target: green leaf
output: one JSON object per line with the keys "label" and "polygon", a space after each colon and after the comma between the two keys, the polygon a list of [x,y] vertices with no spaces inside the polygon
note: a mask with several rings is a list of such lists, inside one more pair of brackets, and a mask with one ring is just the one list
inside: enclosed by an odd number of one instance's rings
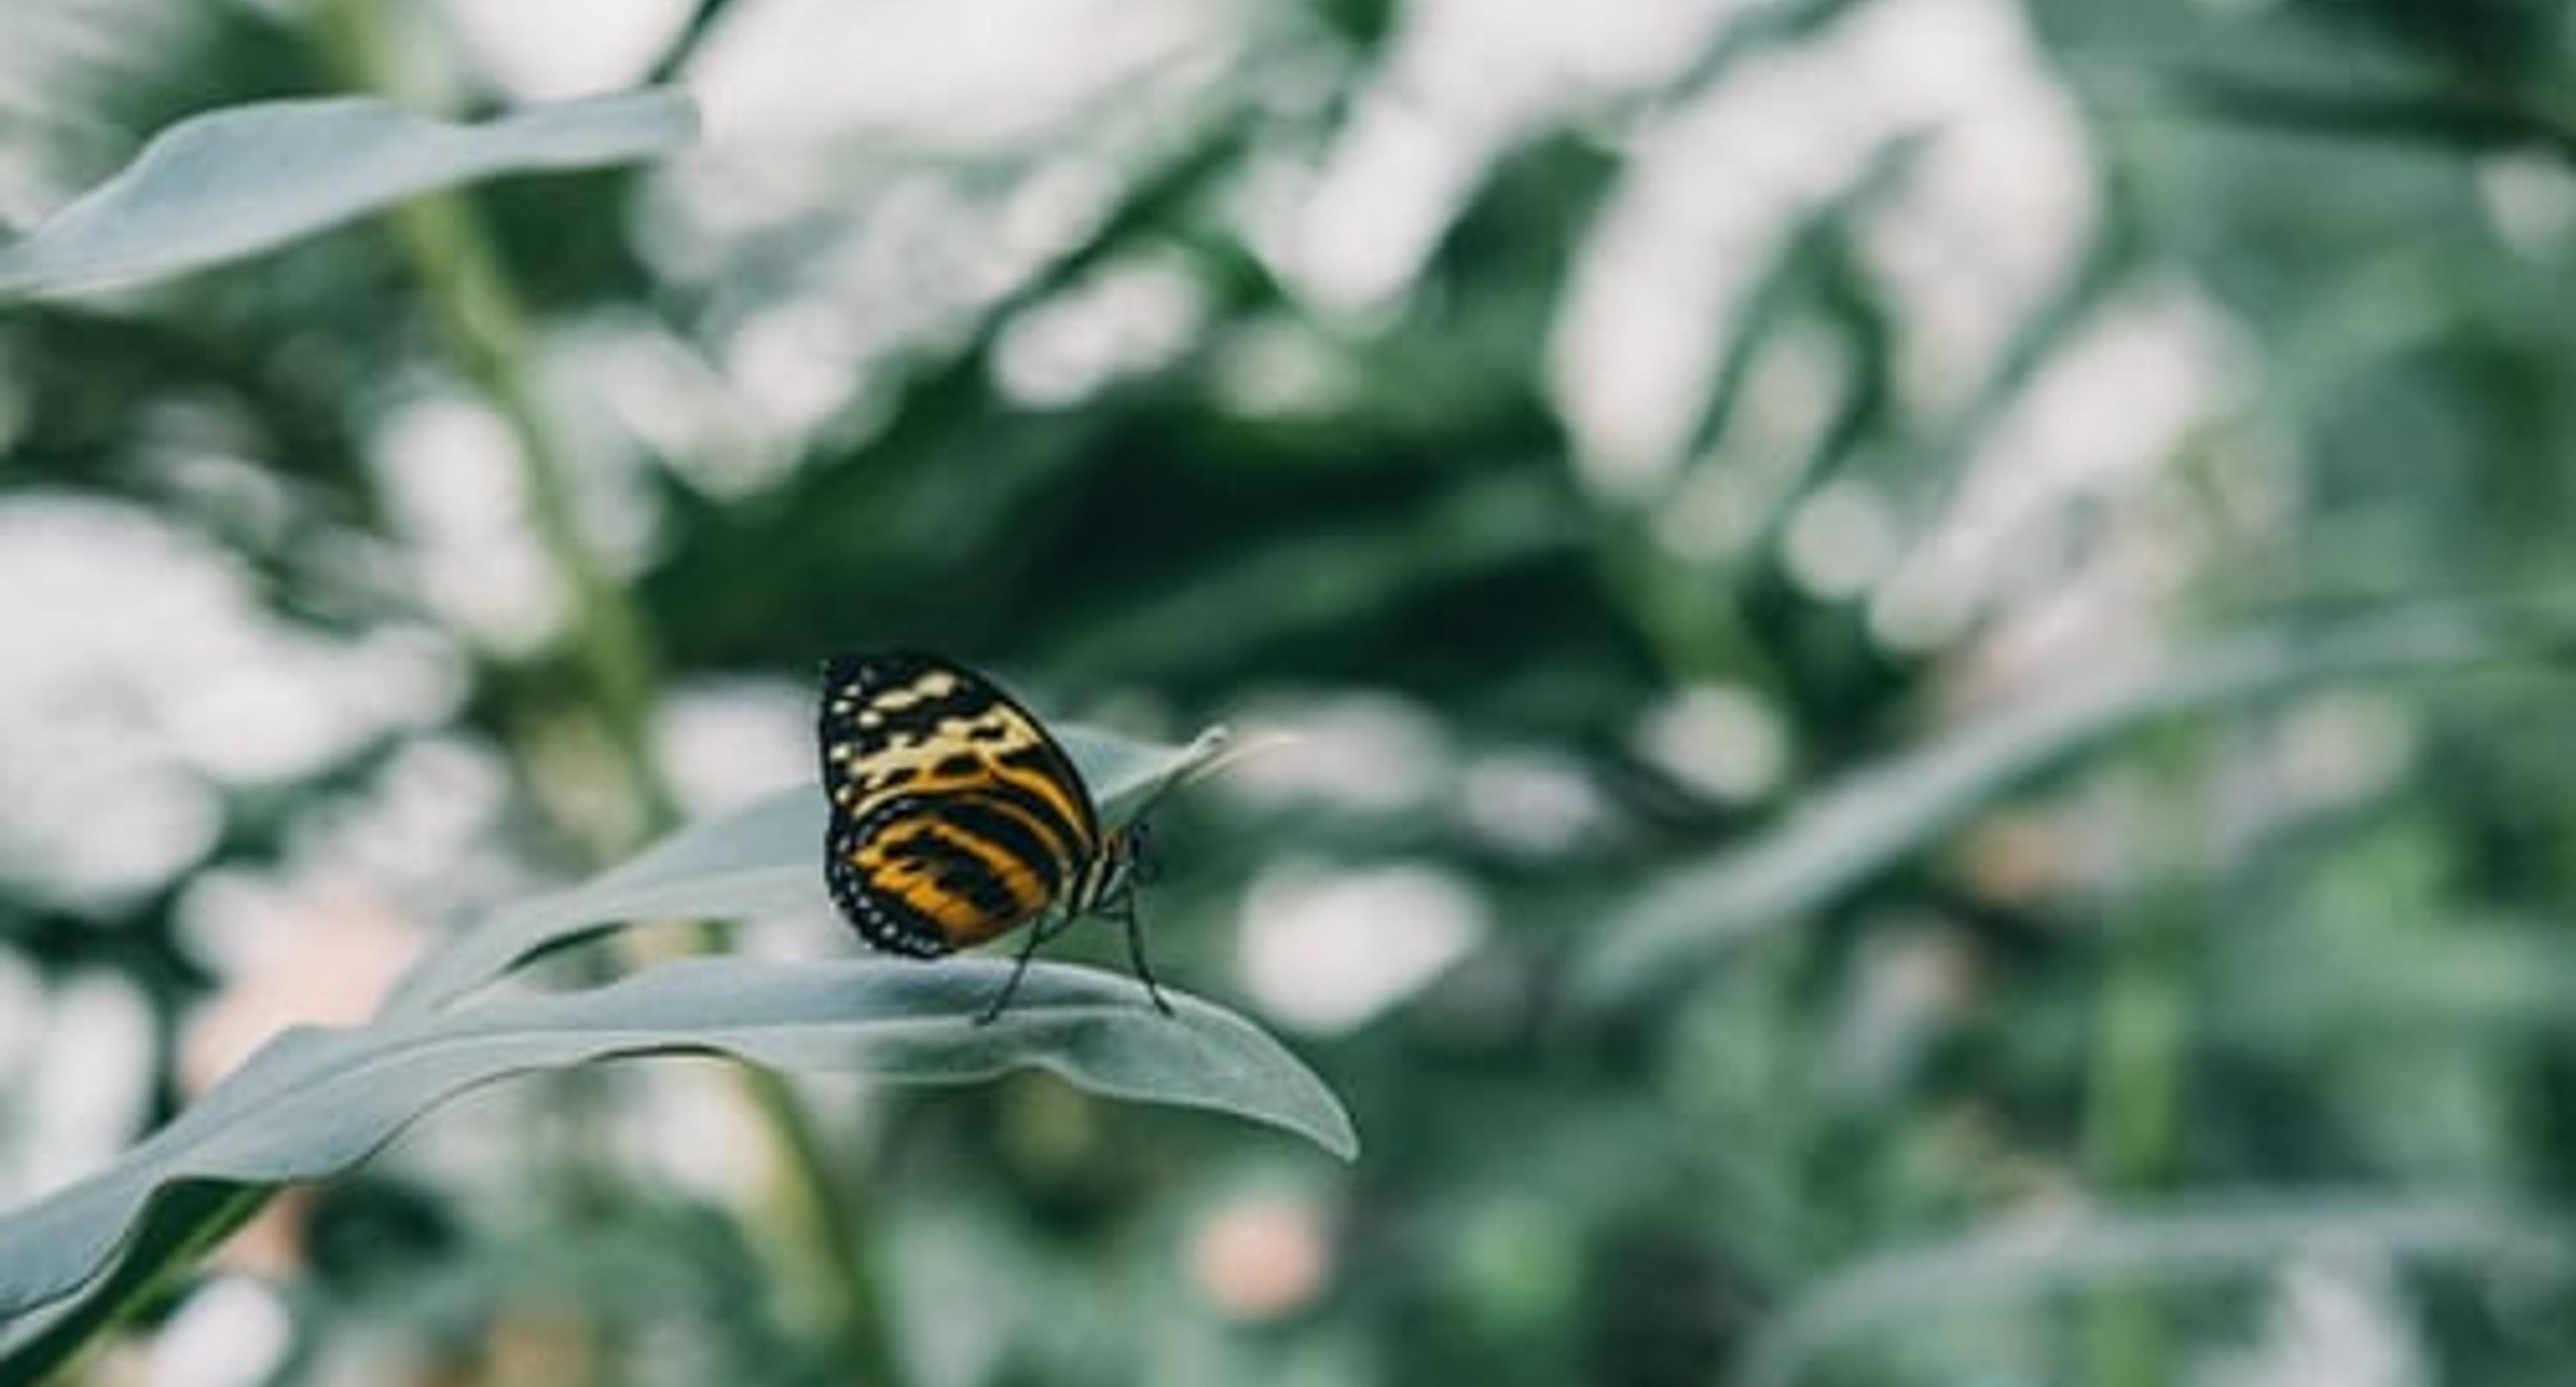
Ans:
{"label": "green leaf", "polygon": [[90,1282],[156,1194],[191,1181],[255,1187],[324,1176],[363,1159],[433,1107],[463,1090],[511,1075],[621,1056],[710,1052],[777,1067],[858,1070],[904,1081],[959,1082],[1040,1067],[1103,1095],[1228,1112],[1295,1132],[1348,1160],[1358,1149],[1348,1116],[1323,1082],[1254,1025],[1214,1005],[1173,992],[1174,1017],[1153,1011],[1135,980],[1098,970],[1045,963],[1031,967],[1010,1009],[988,1026],[975,1020],[1009,975],[1004,959],[777,961],[706,957],[672,962],[596,990],[503,997],[453,1010],[389,1017],[355,1031],[299,1031],[272,1045],[172,1124],[97,1173],[0,1221],[0,1320],[24,1315]]}
{"label": "green leaf", "polygon": [[425,119],[370,97],[265,102],[220,109],[182,121],[157,135],[130,165],[0,251],[0,301],[155,280],[257,253],[425,192],[498,175],[628,162],[685,145],[698,130],[694,104],[677,90],[660,89],[522,110],[486,123],[462,124]]}
{"label": "green leaf", "polygon": [[2335,626],[2255,634],[2212,644],[2158,668],[2082,679],[1814,793],[1770,829],[1653,880],[1603,924],[1598,945],[1579,964],[1576,987],[1594,1005],[1607,1005],[1687,981],[1749,936],[1794,922],[1928,844],[2010,788],[2119,733],[2156,718],[2262,696],[2276,696],[2334,680],[2444,669],[2521,654],[2564,642],[2563,624],[2538,629],[2490,608],[2445,604]]}
{"label": "green leaf", "polygon": [[0,1337],[0,1387],[48,1382],[86,1351],[102,1332],[169,1291],[204,1256],[258,1212],[267,1201],[266,1189],[199,1181],[183,1181],[158,1191],[124,1240],[124,1252],[113,1267],[90,1282],[77,1297],[57,1300],[37,1311],[6,1321],[6,1337]]}
{"label": "green leaf", "polygon": [[[973,1024],[1011,966],[997,959],[784,963],[706,958],[667,964],[604,988],[449,1005],[542,948],[623,920],[826,906],[818,884],[824,805],[811,786],[782,792],[729,816],[689,828],[588,884],[506,911],[426,958],[374,1024],[353,1031],[298,1030],[279,1037],[187,1111],[104,1170],[0,1221],[0,1319],[11,1323],[0,1353],[0,1384],[54,1372],[86,1339],[277,1183],[321,1176],[358,1161],[449,1095],[507,1075],[621,1056],[713,1052],[773,1066],[859,1069],[900,1080],[958,1082],[1035,1066],[1107,1095],[1231,1112],[1292,1130],[1349,1159],[1358,1145],[1346,1112],[1316,1076],[1250,1023],[1198,1000],[1174,994],[1177,1018],[1153,1012],[1132,979],[1060,965],[1033,966],[1010,1011],[989,1026]],[[1181,778],[1212,768],[1226,742],[1217,729],[1184,746],[1150,746],[1069,728],[1058,734],[1112,826],[1129,821]],[[130,1250],[111,1273],[100,1275],[122,1240]]]}
{"label": "green leaf", "polygon": [[[828,812],[818,787],[806,784],[777,792],[726,815],[684,827],[626,862],[578,886],[503,909],[479,927],[440,946],[397,985],[385,1008],[388,1015],[405,1015],[444,1006],[548,948],[625,923],[679,918],[729,918],[803,910],[830,912],[823,888],[821,854]],[[1070,725],[1055,733],[1111,826],[1124,824],[1185,775],[1208,768],[1227,743],[1222,729],[1210,729],[1185,746],[1141,744]]]}

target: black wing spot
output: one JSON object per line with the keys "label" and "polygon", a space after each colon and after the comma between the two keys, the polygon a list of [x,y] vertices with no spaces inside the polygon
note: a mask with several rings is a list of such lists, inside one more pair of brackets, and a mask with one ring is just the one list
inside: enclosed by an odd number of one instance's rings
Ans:
{"label": "black wing spot", "polygon": [[1018,814],[1011,811],[1016,802],[1006,795],[983,794],[963,797],[941,806],[940,815],[947,823],[998,848],[1004,854],[1027,868],[1036,878],[1044,894],[1051,897],[1060,889],[1068,867],[1047,839],[1022,808]]}

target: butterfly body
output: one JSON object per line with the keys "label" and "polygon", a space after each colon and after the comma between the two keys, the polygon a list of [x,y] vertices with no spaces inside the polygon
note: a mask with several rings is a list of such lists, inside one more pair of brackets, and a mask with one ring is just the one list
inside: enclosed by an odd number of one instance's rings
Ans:
{"label": "butterfly body", "polygon": [[1085,913],[1119,914],[1129,922],[1131,952],[1151,989],[1135,932],[1132,891],[1141,836],[1135,828],[1105,831],[1090,793],[1068,756],[1034,716],[981,676],[933,654],[893,652],[838,657],[826,662],[819,728],[823,783],[830,806],[825,876],[834,904],[873,947],[915,957],[936,957],[1034,925],[1029,948]]}

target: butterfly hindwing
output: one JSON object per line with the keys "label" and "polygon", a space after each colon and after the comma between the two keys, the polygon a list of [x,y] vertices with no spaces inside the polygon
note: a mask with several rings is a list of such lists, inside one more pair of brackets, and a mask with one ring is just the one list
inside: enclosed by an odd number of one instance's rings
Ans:
{"label": "butterfly hindwing", "polygon": [[881,808],[876,825],[855,830],[845,847],[835,846],[831,879],[836,901],[872,942],[899,952],[933,955],[979,943],[1028,923],[1056,900],[1066,872],[1053,856],[1033,850],[1035,840],[1011,813],[987,796],[959,794],[928,797],[902,796]]}
{"label": "butterfly hindwing", "polygon": [[1018,927],[1054,905],[1100,853],[1096,811],[1072,763],[1033,717],[984,679],[935,656],[902,653],[838,658],[827,665],[821,724],[824,787],[831,806],[826,879],[837,906],[872,945],[927,957],[982,942]]}

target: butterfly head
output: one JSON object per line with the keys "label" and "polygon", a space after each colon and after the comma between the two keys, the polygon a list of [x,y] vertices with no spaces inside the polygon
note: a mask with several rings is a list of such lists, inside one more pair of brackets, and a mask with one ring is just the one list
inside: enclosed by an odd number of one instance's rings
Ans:
{"label": "butterfly head", "polygon": [[1123,845],[1122,849],[1127,859],[1127,881],[1132,887],[1150,886],[1162,878],[1162,860],[1153,850],[1147,825],[1138,819],[1115,835]]}
{"label": "butterfly head", "polygon": [[1138,887],[1149,884],[1159,876],[1159,864],[1151,854],[1149,835],[1143,823],[1135,822],[1116,830],[1105,839],[1097,855],[1084,874],[1076,908],[1087,913],[1117,914],[1129,908]]}

